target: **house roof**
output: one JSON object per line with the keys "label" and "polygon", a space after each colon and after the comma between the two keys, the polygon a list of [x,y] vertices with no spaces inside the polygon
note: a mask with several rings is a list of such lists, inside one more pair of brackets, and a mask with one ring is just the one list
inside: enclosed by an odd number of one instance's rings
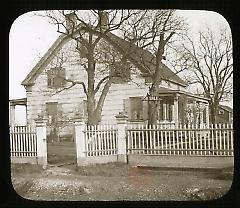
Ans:
{"label": "house roof", "polygon": [[21,84],[25,86],[32,85],[34,81],[41,72],[41,70],[39,69],[43,68],[43,66],[48,64],[51,59],[54,55],[61,47],[65,42],[68,39],[66,35],[62,34],[61,34],[47,51],[44,55],[40,60],[30,72],[22,82]]}
{"label": "house roof", "polygon": [[[141,48],[119,37],[112,33],[107,33],[106,35],[114,41],[121,48],[123,53],[127,53],[128,58],[132,60],[136,66],[140,69],[144,76],[155,71],[155,66],[156,60],[155,56],[147,50]],[[187,83],[184,81],[178,76],[170,69],[164,64],[162,62],[163,70],[160,77],[164,80],[165,80],[173,82],[183,86],[187,86]]]}
{"label": "house roof", "polygon": [[[119,37],[112,33],[108,32],[104,37],[107,41],[114,46],[123,53],[128,52],[127,57],[135,65],[139,68],[143,75],[149,74],[155,70],[154,65],[155,61],[155,57],[148,51],[137,46]],[[45,54],[36,65],[30,72],[22,82],[21,84],[25,86],[34,84],[34,81],[37,77],[42,71],[44,67],[50,62],[55,53],[60,50],[64,43],[70,40],[71,38],[63,34],[61,34]],[[187,86],[186,82],[185,82],[165,65],[163,64],[162,79],[173,82],[182,86]]]}
{"label": "house roof", "polygon": [[224,105],[219,105],[220,109],[221,107],[222,109],[227,111],[233,113],[233,109],[231,107]]}

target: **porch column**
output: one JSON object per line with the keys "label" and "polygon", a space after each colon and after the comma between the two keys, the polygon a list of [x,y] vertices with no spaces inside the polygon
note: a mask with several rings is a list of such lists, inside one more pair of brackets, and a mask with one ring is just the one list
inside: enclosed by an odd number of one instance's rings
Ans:
{"label": "porch column", "polygon": [[209,127],[209,104],[207,103],[205,104],[206,112],[206,126]]}
{"label": "porch column", "polygon": [[175,126],[178,126],[179,122],[178,113],[178,97],[180,96],[176,95],[174,98],[173,114],[173,121],[175,122]]}
{"label": "porch column", "polygon": [[47,142],[46,137],[47,139],[46,132],[46,128],[47,120],[46,118],[38,117],[39,118],[35,119],[36,126],[37,142],[37,158],[38,164],[42,165],[44,169],[45,167],[46,169],[47,161]]}
{"label": "porch column", "polygon": [[10,125],[11,127],[15,126],[15,105],[14,104],[10,104]]}
{"label": "porch column", "polygon": [[118,130],[117,132],[118,136],[118,142],[117,140],[118,148],[118,161],[127,163],[127,147],[126,134],[127,118],[129,118],[125,115],[120,113],[119,114],[115,116],[117,120],[117,124]]}
{"label": "porch column", "polygon": [[200,106],[201,104],[200,109],[199,115],[200,117],[200,126],[202,129],[203,125],[203,115],[204,105],[203,107],[201,103]]}
{"label": "porch column", "polygon": [[25,106],[25,115],[26,121],[26,125],[28,125],[27,112],[27,104],[23,106]]}

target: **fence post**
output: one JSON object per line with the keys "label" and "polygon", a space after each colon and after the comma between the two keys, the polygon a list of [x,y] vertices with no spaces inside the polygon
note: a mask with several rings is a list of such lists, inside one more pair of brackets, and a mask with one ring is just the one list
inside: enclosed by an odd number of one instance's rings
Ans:
{"label": "fence post", "polygon": [[47,145],[46,126],[47,120],[46,118],[38,117],[39,118],[35,119],[36,126],[37,144],[37,162],[38,164],[43,166],[43,168],[46,168],[47,162]]}
{"label": "fence post", "polygon": [[118,132],[117,130],[118,138],[117,136],[118,140],[117,140],[118,142],[118,160],[119,162],[123,162],[127,163],[127,154],[126,135],[127,118],[129,118],[126,115],[119,113],[119,114],[115,116],[117,121],[117,126]]}
{"label": "fence post", "polygon": [[75,117],[74,120],[75,135],[76,153],[77,166],[83,165],[85,164],[86,154],[86,141],[84,136],[84,132],[85,124],[84,119],[80,117]]}

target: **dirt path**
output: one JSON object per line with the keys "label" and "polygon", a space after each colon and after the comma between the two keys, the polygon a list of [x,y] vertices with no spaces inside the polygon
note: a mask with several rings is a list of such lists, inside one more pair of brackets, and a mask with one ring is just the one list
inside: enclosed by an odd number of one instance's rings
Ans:
{"label": "dirt path", "polygon": [[[173,200],[196,200],[216,198],[220,197],[228,191],[231,185],[231,179],[228,178],[223,180],[218,178],[212,173],[208,173],[192,171],[162,170],[155,171],[149,170],[140,170],[135,168],[127,167],[127,174],[120,174],[118,175],[114,172],[112,167],[109,167],[108,173],[112,172],[112,176],[101,174],[99,172],[95,171],[90,174],[90,171],[86,172],[87,175],[83,175],[81,171],[75,171],[73,167],[59,167],[53,166],[46,169],[47,170],[33,172],[25,170],[19,173],[13,173],[12,179],[16,192],[25,198],[35,200],[58,200],[62,201],[67,200],[82,200],[86,201],[91,200]],[[119,169],[119,172],[125,168],[115,167],[115,169]]]}

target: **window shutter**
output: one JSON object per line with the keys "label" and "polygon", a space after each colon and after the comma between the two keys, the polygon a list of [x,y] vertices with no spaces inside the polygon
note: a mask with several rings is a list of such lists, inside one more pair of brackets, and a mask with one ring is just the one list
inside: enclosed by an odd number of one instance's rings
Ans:
{"label": "window shutter", "polygon": [[85,99],[83,102],[83,115],[86,116],[88,115],[87,110],[87,101]]}
{"label": "window shutter", "polygon": [[124,110],[127,114],[128,118],[131,119],[131,110],[130,99],[124,99]]}
{"label": "window shutter", "polygon": [[52,87],[53,85],[53,73],[52,69],[51,69],[47,71],[47,85],[48,87]]}
{"label": "window shutter", "polygon": [[59,71],[60,85],[62,87],[64,87],[66,83],[66,80],[63,78],[66,78],[66,72],[65,68],[60,68]]}
{"label": "window shutter", "polygon": [[87,102],[88,101],[84,100],[83,101],[79,103],[79,109],[78,109],[80,114],[83,116],[87,116]]}
{"label": "window shutter", "polygon": [[60,103],[58,103],[57,108],[57,113],[59,117],[62,117],[63,110],[62,109],[62,104]]}

